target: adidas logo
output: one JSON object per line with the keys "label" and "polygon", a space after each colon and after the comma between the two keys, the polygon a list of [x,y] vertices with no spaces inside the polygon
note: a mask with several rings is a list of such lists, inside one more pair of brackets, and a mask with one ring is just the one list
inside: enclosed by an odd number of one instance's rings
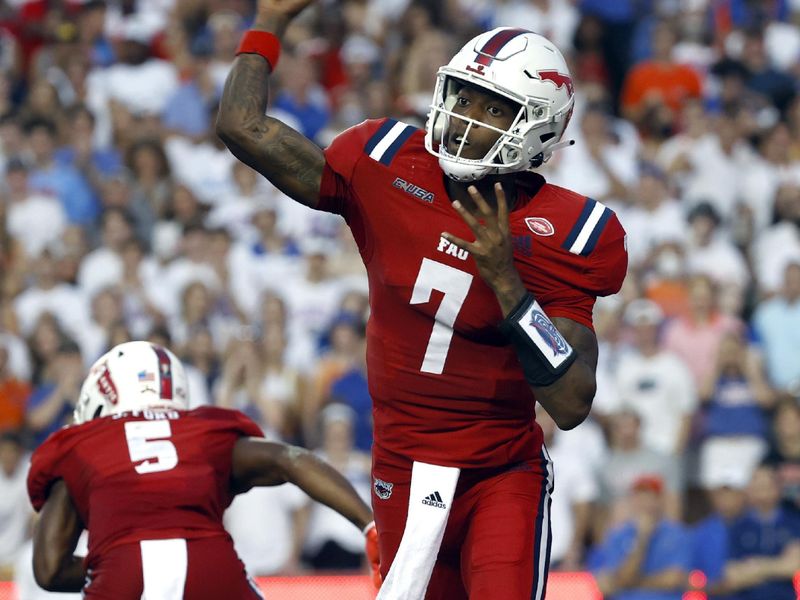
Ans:
{"label": "adidas logo", "polygon": [[435,492],[424,498],[423,497],[422,503],[426,505],[444,509],[447,506],[443,502],[441,497],[438,491]]}

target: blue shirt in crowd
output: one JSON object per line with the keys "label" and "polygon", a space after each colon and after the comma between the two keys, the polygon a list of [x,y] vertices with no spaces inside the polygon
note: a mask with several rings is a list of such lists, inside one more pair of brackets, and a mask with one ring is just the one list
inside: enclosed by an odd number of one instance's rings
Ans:
{"label": "blue shirt in crowd", "polygon": [[[692,556],[690,537],[687,531],[682,525],[664,519],[658,524],[651,537],[642,566],[641,574],[645,576],[654,575],[669,569],[678,568],[689,573]],[[616,570],[623,564],[633,550],[637,536],[637,530],[634,523],[628,522],[610,531],[602,545],[595,554],[590,568],[595,572]],[[683,590],[668,591],[658,590],[629,589],[615,594],[608,600],[682,600]]]}
{"label": "blue shirt in crowd", "polygon": [[762,410],[758,404],[753,391],[746,378],[737,376],[733,377],[722,376],[717,383],[712,397],[705,414],[703,433],[708,436],[726,436],[743,435],[754,436],[766,439],[768,435],[768,423]]}
{"label": "blue shirt in crowd", "polygon": [[356,419],[353,427],[354,445],[357,449],[368,453],[371,451],[373,434],[371,412],[372,404],[368,389],[367,379],[362,369],[352,369],[341,376],[331,385],[331,396],[333,400],[347,405],[355,411]]}
{"label": "blue shirt in crowd", "polygon": [[763,346],[769,378],[771,382],[781,388],[785,389],[795,382],[800,380],[800,360],[798,360],[797,350],[800,346],[800,300],[790,304],[782,297],[776,297],[761,303],[754,314],[753,321],[756,332]]}
{"label": "blue shirt in crowd", "polygon": [[[730,528],[734,523],[727,523],[720,515],[713,515],[696,524],[691,530],[692,546],[691,570],[699,570],[705,574],[709,586],[721,581],[724,575],[725,565],[729,558]],[[709,595],[707,600],[740,600],[739,595]]]}
{"label": "blue shirt in crowd", "polygon": [[[782,509],[776,509],[770,519],[753,512],[748,513],[730,528],[730,559],[737,561],[755,557],[779,557],[789,544],[800,542],[800,520],[794,515]],[[742,600],[797,600],[791,579],[771,581],[740,591],[738,598]]]}
{"label": "blue shirt in crowd", "polygon": [[54,162],[48,169],[35,169],[30,174],[29,181],[31,189],[48,192],[55,195],[61,202],[69,222],[72,224],[84,226],[94,223],[100,212],[100,206],[89,184],[84,178],[74,167]]}

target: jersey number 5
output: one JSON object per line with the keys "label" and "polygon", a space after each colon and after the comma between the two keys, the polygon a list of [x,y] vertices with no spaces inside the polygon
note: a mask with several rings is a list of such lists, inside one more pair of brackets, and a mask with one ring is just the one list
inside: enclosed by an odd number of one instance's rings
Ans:
{"label": "jersey number 5", "polygon": [[430,259],[424,258],[412,293],[411,304],[423,304],[429,302],[431,293],[434,289],[444,293],[444,297],[436,313],[433,329],[429,339],[421,371],[434,374],[442,374],[453,334],[453,326],[469,291],[473,279],[473,275]]}
{"label": "jersey number 5", "polygon": [[137,473],[143,474],[170,470],[177,466],[178,460],[177,450],[173,443],[167,439],[162,439],[171,437],[171,429],[170,422],[165,420],[157,421],[133,421],[125,423],[125,434],[131,461],[136,464],[135,469]]}

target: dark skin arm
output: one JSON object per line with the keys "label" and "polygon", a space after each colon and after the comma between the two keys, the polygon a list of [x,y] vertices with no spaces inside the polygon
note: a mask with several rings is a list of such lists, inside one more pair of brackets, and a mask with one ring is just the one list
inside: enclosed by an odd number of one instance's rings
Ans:
{"label": "dark skin arm", "polygon": [[86,573],[82,559],[73,554],[84,526],[70,497],[64,480],[58,480],[53,486],[41,512],[33,537],[33,569],[36,582],[43,589],[54,592],[79,592],[85,583]]}
{"label": "dark skin arm", "polygon": [[372,512],[349,483],[340,473],[308,451],[298,447],[271,442],[258,438],[241,438],[234,446],[232,461],[232,477],[231,488],[234,493],[242,493],[255,486],[273,486],[288,482],[295,484],[313,499],[331,508],[341,514],[362,530],[373,520]]}
{"label": "dark skin arm", "polygon": [[[219,109],[216,130],[219,137],[237,158],[259,172],[284,193],[295,200],[313,209],[317,206],[325,160],[322,150],[310,140],[278,120],[265,115],[269,93],[270,64],[258,54],[243,54],[237,57],[225,85]],[[261,0],[253,29],[270,32],[281,38],[292,18],[310,4],[313,0]]]}
{"label": "dark skin arm", "polygon": [[[493,209],[474,185],[467,190],[471,199],[471,207],[467,208],[461,201],[455,201],[452,205],[477,237],[474,242],[468,242],[446,232],[442,234],[447,240],[470,253],[475,260],[481,277],[495,292],[504,317],[514,309],[527,292],[513,263],[512,245],[509,230],[508,206],[502,185],[498,181],[493,188],[497,209]],[[551,320],[562,335],[577,353],[577,358],[564,375],[551,385],[532,388],[538,401],[561,429],[572,429],[581,423],[588,416],[596,389],[597,341],[594,332],[585,326],[569,319],[556,317]]]}

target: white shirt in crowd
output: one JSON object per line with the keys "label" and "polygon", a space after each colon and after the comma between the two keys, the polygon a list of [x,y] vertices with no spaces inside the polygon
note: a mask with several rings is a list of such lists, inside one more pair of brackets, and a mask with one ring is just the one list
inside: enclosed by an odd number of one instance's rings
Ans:
{"label": "white shirt in crowd", "polygon": [[10,566],[15,563],[22,548],[29,535],[29,528],[33,512],[28,499],[26,483],[30,458],[23,455],[16,469],[10,476],[0,469],[0,565]]}
{"label": "white shirt in crowd", "polygon": [[9,235],[22,243],[24,250],[28,257],[33,258],[37,257],[47,246],[60,239],[67,225],[67,219],[63,208],[58,199],[48,195],[40,194],[32,194],[23,201],[9,203],[8,208],[6,228]]}
{"label": "white shirt in crowd", "polygon": [[[364,551],[364,537],[361,531],[344,517],[332,509],[319,503],[313,503],[311,506],[304,548],[308,553],[313,555],[319,551],[326,542],[332,541],[349,552],[356,554]],[[370,503],[371,483],[369,473],[366,469],[367,465],[363,457],[351,459],[349,464],[340,471],[353,486],[366,503]],[[322,460],[328,460],[324,453],[320,453]]]}
{"label": "white shirt in crowd", "polygon": [[236,192],[232,174],[235,157],[225,148],[220,148],[206,141],[197,143],[183,136],[173,135],[166,140],[164,147],[175,180],[189,188],[198,200],[208,205],[213,205],[230,196]]}
{"label": "white shirt in crowd", "polygon": [[717,234],[707,246],[699,246],[688,240],[686,248],[686,257],[688,272],[692,274],[701,274],[706,275],[719,284],[732,284],[741,289],[745,288],[749,282],[750,277],[746,263],[740,251],[732,243]]}
{"label": "white shirt in crowd", "polygon": [[293,514],[305,506],[308,501],[307,497],[293,484],[288,483],[275,487],[258,487],[236,497],[224,516],[224,524],[234,541],[235,548],[250,575],[255,576],[266,576],[280,572],[291,558],[294,536]]}
{"label": "white shirt in crowd", "polygon": [[684,417],[693,413],[698,405],[697,392],[690,372],[679,357],[667,352],[660,352],[650,358],[639,353],[629,353],[621,359],[617,373],[617,383],[620,405],[631,408],[640,416],[641,422],[642,440],[645,446],[657,451],[670,455],[675,453],[681,426]]}
{"label": "white shirt in crowd", "polygon": [[159,59],[150,59],[139,65],[115,64],[103,70],[94,70],[88,78],[89,94],[105,99],[106,103],[111,100],[118,102],[133,114],[160,115],[167,103],[178,88],[179,80],[177,69],[173,63]]}
{"label": "white shirt in crowd", "polygon": [[89,311],[88,303],[84,295],[74,286],[65,283],[61,283],[48,290],[35,287],[28,288],[18,296],[14,302],[14,309],[20,324],[21,331],[26,336],[32,333],[38,319],[43,313],[48,312],[54,315],[61,326],[73,337],[78,337],[81,329],[88,319]]}
{"label": "white shirt in crowd", "polygon": [[653,211],[636,206],[631,207],[623,211],[618,211],[618,216],[627,233],[628,252],[630,265],[637,265],[647,258],[652,249],[664,243],[671,242],[683,244],[687,236],[688,227],[680,204],[674,200],[665,200]]}
{"label": "white shirt in crowd", "polygon": [[556,484],[552,495],[551,512],[552,534],[551,561],[555,563],[563,559],[569,549],[575,529],[573,508],[575,504],[591,502],[597,499],[599,491],[595,477],[590,465],[583,456],[576,454],[557,442],[549,451],[550,456],[556,469]]}

